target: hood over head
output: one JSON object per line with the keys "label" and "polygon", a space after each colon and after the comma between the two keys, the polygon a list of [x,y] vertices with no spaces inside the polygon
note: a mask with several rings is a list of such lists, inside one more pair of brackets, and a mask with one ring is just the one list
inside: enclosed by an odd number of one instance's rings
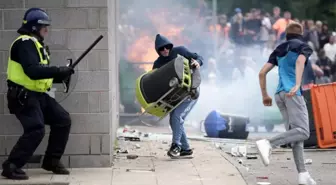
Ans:
{"label": "hood over head", "polygon": [[161,56],[159,51],[159,47],[160,49],[161,47],[169,45],[169,48],[173,48],[173,46],[172,42],[171,42],[165,37],[159,34],[157,34],[155,40],[155,49],[157,53]]}

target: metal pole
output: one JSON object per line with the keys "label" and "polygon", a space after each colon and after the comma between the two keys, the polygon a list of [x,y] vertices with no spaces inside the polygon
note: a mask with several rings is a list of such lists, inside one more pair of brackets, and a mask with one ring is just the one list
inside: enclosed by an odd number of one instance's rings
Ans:
{"label": "metal pole", "polygon": [[215,30],[214,33],[214,38],[213,36],[214,42],[214,56],[217,56],[218,44],[218,37],[217,28],[216,30],[218,22],[217,15],[217,0],[212,0],[212,17],[214,29]]}

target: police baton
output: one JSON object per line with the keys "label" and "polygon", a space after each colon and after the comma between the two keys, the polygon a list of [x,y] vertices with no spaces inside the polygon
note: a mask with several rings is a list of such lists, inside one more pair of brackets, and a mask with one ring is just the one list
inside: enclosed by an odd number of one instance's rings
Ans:
{"label": "police baton", "polygon": [[[69,62],[67,66],[72,68],[73,69],[77,66],[82,59],[92,50],[94,46],[98,44],[103,37],[103,35],[101,35],[88,47],[90,48],[87,48],[73,63],[72,59],[68,59]],[[71,80],[71,76],[69,76],[68,79],[64,80],[63,83],[64,89],[64,93],[68,93],[70,85]]]}

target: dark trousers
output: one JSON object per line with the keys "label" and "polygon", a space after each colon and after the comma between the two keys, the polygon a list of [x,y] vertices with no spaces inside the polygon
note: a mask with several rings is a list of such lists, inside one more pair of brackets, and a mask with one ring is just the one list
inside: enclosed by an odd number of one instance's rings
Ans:
{"label": "dark trousers", "polygon": [[23,167],[31,157],[41,142],[45,134],[45,124],[50,125],[50,134],[47,148],[45,154],[45,158],[52,159],[60,159],[64,153],[65,148],[68,141],[71,125],[71,121],[69,113],[58,103],[48,95],[44,93],[36,93],[32,92],[24,93],[12,93],[10,88],[7,95],[9,111],[18,118],[23,128],[24,132],[13,148],[8,158],[8,162],[15,164],[19,168]]}

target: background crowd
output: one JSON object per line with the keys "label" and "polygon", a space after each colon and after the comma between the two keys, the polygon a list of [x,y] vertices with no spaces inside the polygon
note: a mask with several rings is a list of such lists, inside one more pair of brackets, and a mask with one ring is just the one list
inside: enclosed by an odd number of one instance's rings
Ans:
{"label": "background crowd", "polygon": [[[304,34],[303,38],[314,50],[313,55],[309,58],[310,62],[320,67],[323,72],[323,76],[317,76],[312,83],[324,83],[336,81],[336,38],[335,25],[323,20],[314,20],[309,17],[299,20],[291,12],[282,10],[279,6],[269,8],[269,13],[263,9],[252,8],[248,11],[243,11],[243,8],[233,8],[226,14],[220,14],[214,15],[209,6],[204,0],[199,0],[197,5],[193,7],[177,3],[173,4],[170,0],[159,4],[136,1],[132,3],[126,3],[122,11],[119,24],[121,57],[120,68],[120,80],[121,102],[126,108],[125,112],[136,112],[140,111],[132,108],[135,101],[134,97],[135,79],[145,71],[150,70],[154,61],[158,56],[154,48],[155,35],[159,33],[169,38],[176,46],[183,45],[193,52],[199,53],[204,59],[204,64],[202,72],[204,81],[212,82],[217,85],[242,84],[253,84],[253,91],[258,92],[257,74],[261,67],[267,60],[269,55],[275,47],[285,40],[284,30],[291,21],[301,22],[304,27]],[[241,85],[237,85],[236,90],[240,88]]]}
{"label": "background crowd", "polygon": [[[247,55],[261,57],[259,56],[267,57],[272,50],[279,44],[285,40],[285,36],[284,32],[287,25],[292,21],[299,22],[303,25],[304,29],[303,39],[313,48],[314,52],[310,59],[311,62],[319,66],[324,72],[323,77],[317,77],[316,83],[321,83],[336,82],[336,32],[329,28],[328,23],[317,20],[308,19],[300,20],[292,16],[291,12],[286,11],[282,13],[281,9],[278,7],[274,7],[272,14],[258,9],[252,8],[249,12],[243,13],[240,8],[236,8],[233,16],[228,18],[225,14],[218,17],[218,23],[216,26],[217,31],[224,40],[222,40],[219,47],[229,48],[227,43],[234,44],[238,49],[234,51],[239,57],[243,56],[247,57]],[[241,48],[254,48],[251,53]],[[210,24],[209,31],[213,33],[215,28]],[[261,53],[256,52],[255,48],[260,48]],[[260,59],[256,59],[257,62]]]}

